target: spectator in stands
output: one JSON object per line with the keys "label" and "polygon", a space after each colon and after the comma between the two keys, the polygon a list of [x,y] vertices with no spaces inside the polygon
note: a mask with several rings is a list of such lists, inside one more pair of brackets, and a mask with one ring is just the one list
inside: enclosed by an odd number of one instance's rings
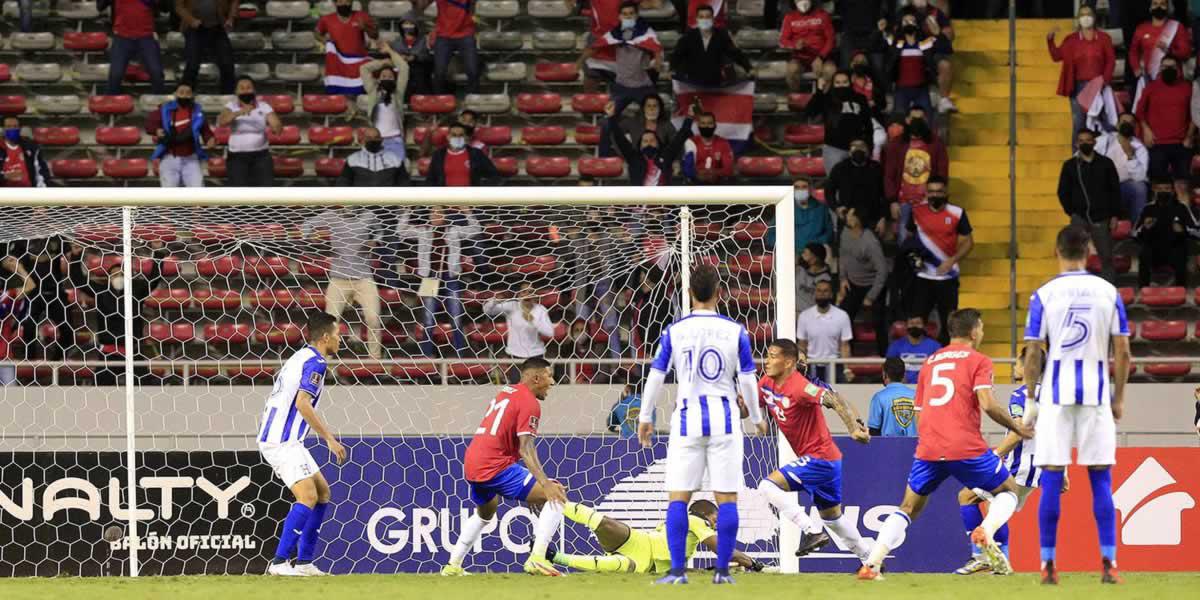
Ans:
{"label": "spectator in stands", "polygon": [[898,358],[890,357],[883,362],[883,378],[884,388],[874,394],[871,400],[867,425],[870,435],[881,437],[917,437],[917,419],[914,405],[915,391],[905,384],[905,363]]}
{"label": "spectator in stands", "polygon": [[[939,57],[950,53],[949,42],[943,35],[923,35],[917,11],[911,6],[905,6],[901,11],[900,36],[887,38],[889,49],[889,62],[886,70],[894,85],[893,113],[906,113],[914,106],[921,107],[927,113],[934,112],[929,92],[930,71],[937,68]],[[939,109],[943,108],[943,104],[939,103]]]}
{"label": "spectator in stands", "polygon": [[204,176],[201,163],[208,160],[207,152],[215,148],[215,137],[203,113],[201,106],[195,102],[192,86],[185,81],[177,85],[173,99],[163,103],[155,111],[147,112],[145,120],[145,130],[154,138],[156,146],[150,159],[159,159],[160,183],[162,187],[204,187]]}
{"label": "spectator in stands", "polygon": [[155,37],[155,17],[163,0],[96,0],[97,10],[102,11],[112,6],[112,38],[109,53],[109,74],[105,93],[109,95],[121,95],[121,84],[130,60],[137,55],[150,78],[152,93],[165,94],[164,75],[160,47]]}
{"label": "spectator in stands", "polygon": [[413,94],[424,95],[431,94],[433,89],[432,79],[433,67],[433,59],[429,44],[430,36],[421,31],[419,20],[412,17],[405,17],[400,22],[400,35],[390,43],[391,49],[402,57],[409,67],[409,78],[408,83],[403,92],[403,100],[406,104]]}
{"label": "spectator in stands", "polygon": [[890,359],[894,358],[902,361],[905,369],[903,379],[905,383],[916,384],[919,372],[926,359],[941,348],[941,344],[926,335],[925,316],[920,314],[914,314],[908,317],[906,324],[906,335],[896,339],[888,346],[885,356]]}
{"label": "spectator in stands", "polygon": [[[368,336],[367,351],[371,358],[378,359],[382,357],[381,330],[381,302],[378,289],[373,277],[373,263],[378,242],[382,233],[378,219],[372,211],[358,208],[340,207],[323,211],[301,224],[304,237],[318,239],[327,243],[331,250],[328,285],[325,291],[326,312],[340,320],[343,310],[351,303],[357,304],[362,310]],[[363,152],[353,154],[347,161],[347,170],[357,157]],[[373,140],[379,143],[377,130]]]}
{"label": "spectator in stands", "polygon": [[452,330],[449,336],[455,356],[461,356],[468,346],[462,332],[461,321],[465,313],[460,296],[466,288],[462,280],[464,247],[471,244],[471,240],[483,231],[471,208],[449,209],[433,207],[414,209],[403,214],[397,223],[396,235],[401,239],[417,239],[417,274],[422,280],[418,295],[422,299],[424,310],[422,321],[424,332],[419,343],[423,353],[430,357],[439,356],[430,333],[437,323],[436,311],[443,307],[452,321]]}
{"label": "spectator in stands", "polygon": [[237,98],[229,103],[218,117],[218,126],[232,126],[227,155],[227,185],[241,187],[269,187],[274,185],[273,160],[270,153],[268,132],[278,135],[282,130],[282,123],[270,104],[257,99],[253,79],[243,76],[238,79],[236,86]]}
{"label": "spectator in stands", "polygon": [[[631,144],[636,140],[640,140],[643,132],[648,131],[654,132],[658,138],[659,147],[665,147],[675,136],[676,130],[665,107],[663,99],[658,94],[652,94],[642,98],[640,114],[630,117],[626,117],[621,120],[621,127]],[[612,133],[607,120],[602,123],[601,132],[601,138],[598,150],[599,156],[605,157],[617,155],[612,149]]]}
{"label": "spectator in stands", "polygon": [[696,125],[697,135],[692,137],[685,143],[682,170],[685,176],[692,184],[717,185],[725,183],[733,178],[735,158],[732,148],[727,140],[716,134],[717,124],[715,115],[710,112],[704,112],[699,115]]}
{"label": "spectator in stands", "polygon": [[861,136],[850,137],[849,148],[849,156],[834,166],[825,181],[825,201],[835,210],[840,222],[844,223],[848,210],[854,210],[863,223],[864,227],[874,231],[877,238],[881,239],[886,229],[886,221],[884,217],[885,202],[883,168],[879,163],[870,158],[870,146],[867,140]]}
{"label": "spectator in stands", "polygon": [[813,242],[802,248],[800,252],[800,266],[796,274],[796,309],[798,314],[803,312],[815,304],[815,291],[816,285],[822,282],[829,282],[832,286],[834,279],[826,261],[828,251],[823,244]]}
{"label": "spectator in stands", "polygon": [[343,170],[336,180],[336,185],[340,187],[387,187],[408,186],[410,181],[409,174],[403,159],[387,148],[379,130],[374,127],[368,127],[363,130],[363,148],[347,157]]}
{"label": "spectator in stands", "polygon": [[659,265],[643,263],[634,276],[636,283],[630,305],[634,310],[634,354],[638,357],[647,357],[651,355],[662,332],[671,322],[677,307],[677,293],[673,284],[678,280],[678,273],[673,273]]}
{"label": "spectator in stands", "polygon": [[47,187],[51,174],[47,164],[42,154],[40,145],[30,139],[21,136],[21,126],[18,118],[13,115],[6,115],[3,119],[4,135],[3,150],[0,154],[0,171],[4,177],[4,187]]}
{"label": "spectator in stands", "polygon": [[184,55],[185,65],[181,81],[195,85],[201,63],[206,58],[211,59],[219,69],[220,94],[232,94],[235,86],[235,67],[232,45],[227,32],[232,30],[237,12],[237,0],[175,0],[175,10],[180,22],[185,41]]}
{"label": "spectator in stands", "polygon": [[798,250],[813,242],[827,246],[833,241],[833,227],[829,209],[825,204],[812,198],[810,180],[802,175],[793,182],[795,245]]}
{"label": "spectator in stands", "polygon": [[619,398],[610,411],[608,419],[607,428],[610,433],[618,433],[622,439],[631,439],[636,437],[636,431],[641,403],[641,397],[637,390],[637,386],[631,383],[625,386]]}
{"label": "spectator in stands", "polygon": [[494,164],[485,152],[467,145],[468,135],[466,126],[457,121],[449,127],[448,146],[435,151],[432,156],[426,181],[428,185],[438,187],[477,186],[486,185],[491,181],[499,179],[500,175]]}
{"label": "spectator in stands", "polygon": [[1193,138],[1197,128],[1190,118],[1193,86],[1184,78],[1178,61],[1168,55],[1162,59],[1158,78],[1145,85],[1138,101],[1135,112],[1142,126],[1142,138],[1149,151],[1149,174],[1151,178],[1171,176],[1175,182],[1177,193],[1182,197],[1187,195],[1193,152]]}
{"label": "spectator in stands", "polygon": [[663,50],[654,30],[638,13],[638,3],[633,0],[627,0],[620,5],[620,21],[615,27],[594,41],[591,46],[585,49],[580,60],[586,60],[592,56],[594,49],[611,49],[614,55],[613,68],[609,81],[609,96],[615,102],[617,114],[621,114],[630,103],[640,102],[646,97],[656,93],[655,83],[657,76],[651,77],[649,71],[661,72],[663,68]]}
{"label": "spectator in stands", "polygon": [[1085,5],[1079,9],[1078,30],[1068,35],[1060,47],[1055,44],[1056,28],[1047,34],[1047,45],[1052,60],[1062,63],[1057,90],[1058,95],[1068,98],[1072,117],[1072,144],[1078,130],[1085,128],[1089,110],[1081,106],[1079,96],[1091,82],[1100,79],[1105,87],[1111,85],[1115,67],[1115,52],[1111,38],[1107,33],[1096,28],[1094,8]]}
{"label": "spectator in stands", "polygon": [[324,15],[317,22],[314,36],[320,49],[325,53],[324,81],[326,94],[341,94],[353,98],[365,92],[360,70],[364,64],[370,61],[367,39],[376,40],[378,36],[376,24],[366,11],[355,11],[350,0],[335,0],[335,13]]}
{"label": "spectator in stands", "polygon": [[1165,66],[1166,59],[1173,59],[1178,79],[1182,79],[1183,75],[1178,66],[1190,58],[1192,53],[1192,42],[1189,30],[1180,22],[1170,18],[1169,0],[1150,0],[1150,19],[1138,25],[1128,44],[1128,62],[1131,75],[1137,80],[1137,90],[1140,94],[1148,83],[1158,79]]}
{"label": "spectator in stands", "polygon": [[692,118],[700,112],[698,102],[691,105],[688,116],[669,143],[664,146],[660,145],[658,135],[655,131],[643,130],[636,150],[618,121],[619,116],[615,111],[615,105],[610,101],[605,107],[608,127],[621,155],[625,160],[631,186],[649,186],[672,185],[674,164],[679,158],[692,131]]}
{"label": "spectator in stands", "polygon": [[[116,354],[110,358],[119,358],[124,355],[124,342],[126,333],[124,303],[125,296],[124,279],[124,268],[121,262],[114,262],[107,273],[94,278],[90,283],[95,301],[97,330],[94,337],[96,344],[102,351],[113,349]],[[144,303],[154,289],[163,281],[161,263],[167,254],[162,241],[154,241],[149,244],[150,251],[149,272],[136,272],[131,275],[132,288],[130,292],[133,301],[132,336],[135,341],[135,358],[139,359],[143,357],[145,322]],[[95,376],[98,385],[123,385],[123,367],[102,369]],[[140,376],[148,371],[145,367],[135,368],[135,374]],[[135,265],[140,261],[140,257],[135,256]]]}
{"label": "spectator in stands", "polygon": [[1064,211],[1071,219],[1071,223],[1088,226],[1094,246],[1102,261],[1104,278],[1111,282],[1115,281],[1112,259],[1112,230],[1116,228],[1121,209],[1121,194],[1119,176],[1112,160],[1096,152],[1096,133],[1084,128],[1077,135],[1077,152],[1073,157],[1065,161],[1060,172],[1057,194]]}
{"label": "spectator in stands", "polygon": [[[555,335],[555,324],[551,320],[547,308],[539,302],[538,296],[531,283],[525,281],[520,285],[515,298],[501,301],[493,299],[484,304],[483,311],[486,316],[494,318],[504,316],[507,326],[505,349],[506,356],[518,364],[528,358],[545,356],[546,350],[542,337],[553,339]],[[514,383],[520,378],[519,370],[514,366],[509,371],[509,383]]]}
{"label": "spectator in stands", "polygon": [[[6,255],[0,262],[0,273],[3,277],[3,290],[0,294],[0,361],[13,358],[12,345],[20,339],[20,321],[28,309],[28,295],[36,289],[34,281],[16,256]],[[16,365],[0,363],[0,386],[12,384],[16,379]]]}
{"label": "spectator in stands", "polygon": [[[486,155],[490,156],[487,144],[479,138],[477,131],[478,115],[474,110],[464,109],[458,115],[456,122],[462,125],[467,146],[481,151]],[[420,141],[420,152],[422,156],[431,156],[434,152],[434,137],[439,128],[438,118],[435,114],[431,119],[428,128],[428,134]]]}
{"label": "spectator in stands", "polygon": [[[891,19],[896,3],[892,0],[839,0],[835,5],[835,12],[838,16],[842,27],[841,38],[839,42],[840,64],[851,64],[854,54],[860,52],[866,53],[874,76],[882,76],[884,69],[883,53],[886,43],[882,35]],[[772,3],[767,2],[768,9]]]}
{"label": "spectator in stands", "polygon": [[877,355],[883,356],[886,351],[889,330],[886,287],[888,270],[881,243],[871,230],[865,228],[855,209],[849,209],[846,213],[846,226],[840,235],[838,256],[840,281],[837,303],[853,322],[862,308],[870,308],[872,315],[872,321],[876,336]]}
{"label": "spectator in stands", "polygon": [[940,98],[937,108],[940,113],[956,112],[957,108],[950,98],[953,78],[953,66],[951,58],[953,51],[952,45],[955,35],[949,15],[928,0],[912,0],[911,5],[914,9],[923,37],[940,40],[935,47],[932,61],[936,74],[936,79]]}
{"label": "spectator in stands", "polygon": [[[796,0],[795,4],[796,10],[786,13],[780,31],[780,48],[792,50],[792,56],[788,63],[787,82],[793,92],[801,91],[801,74],[806,71],[814,73],[819,77],[826,78],[830,75],[825,72],[826,62],[830,59],[835,43],[835,35],[832,18],[826,11],[819,7],[814,7],[814,0]],[[836,67],[836,61],[829,61],[830,70]],[[770,3],[777,0],[766,0]]]}
{"label": "spectator in stands", "polygon": [[731,64],[740,65],[750,78],[754,78],[755,70],[753,65],[745,54],[738,48],[728,30],[714,26],[713,16],[714,12],[711,6],[702,5],[697,8],[697,28],[689,30],[681,36],[671,56],[670,63],[676,79],[702,87],[721,87],[738,79],[733,76],[727,76],[726,72]]}
{"label": "spectator in stands", "polygon": [[1184,199],[1178,198],[1169,179],[1158,178],[1153,180],[1151,200],[1136,223],[1133,234],[1139,245],[1138,282],[1141,287],[1150,287],[1153,270],[1160,266],[1170,266],[1174,274],[1174,286],[1188,287],[1188,266],[1190,262],[1190,251],[1189,237],[1196,234],[1200,225]]}
{"label": "spectator in stands", "polygon": [[379,131],[384,148],[404,162],[407,156],[404,127],[404,104],[410,79],[411,63],[385,42],[380,41],[379,48],[388,55],[387,59],[372,60],[362,66],[361,77],[367,98],[368,117],[373,126]]}
{"label": "spectator in stands", "polygon": [[974,246],[971,226],[966,211],[961,207],[949,203],[948,182],[939,176],[932,176],[928,179],[926,202],[912,208],[912,228],[917,235],[911,236],[910,247],[918,248],[922,266],[917,270],[912,297],[912,314],[926,316],[936,309],[940,325],[940,341],[944,346],[949,340],[947,324],[949,315],[958,308],[959,284],[959,263],[970,253]]}
{"label": "spectator in stands", "polygon": [[473,12],[474,3],[463,3],[456,0],[416,0],[415,5],[416,14],[422,14],[431,3],[436,1],[437,15],[435,20],[433,85],[435,94],[449,93],[448,68],[451,59],[455,54],[459,54],[467,79],[467,93],[478,93],[479,87],[480,69],[478,51],[475,38],[476,30]]}
{"label": "spectator in stands", "polygon": [[[820,361],[851,356],[850,345],[853,335],[850,318],[843,310],[833,304],[834,294],[832,283],[823,281],[817,283],[815,289],[815,305],[801,312],[797,320],[796,342],[799,349],[807,355],[810,371],[824,381],[834,381],[833,373]],[[840,367],[833,372],[841,372]]]}
{"label": "spectator in stands", "polygon": [[671,0],[680,19],[680,33],[685,32],[691,28],[696,28],[701,18],[701,9],[707,7],[712,9],[714,26],[720,28],[728,28],[728,22],[729,2],[724,0]]}
{"label": "spectator in stands", "polygon": [[857,138],[872,139],[873,127],[868,100],[852,88],[850,74],[844,71],[839,71],[830,78],[820,78],[817,83],[817,90],[805,108],[805,115],[811,117],[820,116],[824,129],[824,144],[822,148],[822,157],[825,173],[831,173],[835,165],[848,158],[850,141]]}
{"label": "spectator in stands", "polygon": [[609,358],[620,358],[623,353],[622,341],[618,329],[621,316],[617,307],[622,292],[632,286],[632,282],[627,283],[628,275],[621,274],[621,266],[614,258],[636,255],[637,249],[629,230],[615,215],[604,215],[597,211],[588,213],[586,220],[578,226],[568,226],[565,231],[565,239],[559,248],[564,251],[570,265],[568,286],[574,290],[572,303],[577,322],[599,321],[601,328],[608,337]]}
{"label": "spectator in stands", "polygon": [[926,200],[927,183],[931,177],[936,176],[944,180],[949,176],[949,162],[946,147],[930,126],[925,109],[914,105],[909,109],[903,136],[885,145],[881,158],[884,170],[884,193],[891,207],[892,218],[900,220],[899,237],[902,242],[908,235],[912,208]]}
{"label": "spectator in stands", "polygon": [[[867,99],[871,112],[871,117],[876,120],[882,122],[884,113],[887,107],[886,88],[880,81],[874,72],[867,51],[855,51],[850,60],[851,86],[853,90]],[[882,147],[882,142],[876,146]]]}
{"label": "spectator in stands", "polygon": [[[65,289],[72,286],[68,275],[69,245],[61,236],[29,240],[22,254],[22,265],[29,274],[37,291],[29,296],[29,305],[20,327],[25,348],[24,358],[30,360],[43,358],[58,359],[63,358],[63,349],[74,344],[74,328],[69,324],[67,308],[69,304]],[[54,327],[54,342],[48,348],[39,341],[41,336],[39,326],[43,323],[48,323]],[[10,244],[10,250],[16,245]]]}
{"label": "spectator in stands", "polygon": [[1117,131],[1104,134],[1097,139],[1095,152],[1112,160],[1118,173],[1124,215],[1128,215],[1132,222],[1137,222],[1147,201],[1147,194],[1149,155],[1145,145],[1135,136],[1137,124],[1134,114],[1126,112],[1119,117]]}

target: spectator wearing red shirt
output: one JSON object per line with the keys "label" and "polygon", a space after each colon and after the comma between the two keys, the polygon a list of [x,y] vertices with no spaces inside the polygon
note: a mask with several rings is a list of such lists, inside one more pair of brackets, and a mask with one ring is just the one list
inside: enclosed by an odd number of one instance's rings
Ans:
{"label": "spectator wearing red shirt", "polygon": [[925,36],[921,31],[916,10],[907,5],[901,12],[901,23],[898,36],[894,38],[887,38],[890,51],[888,72],[895,85],[893,112],[905,113],[913,106],[919,106],[929,113],[934,112],[929,92],[930,71],[935,64],[935,57],[949,52],[949,43],[944,36]]}
{"label": "spectator wearing red shirt", "polygon": [[892,217],[900,221],[899,236],[901,243],[908,237],[908,225],[913,207],[925,201],[927,184],[931,177],[948,178],[949,162],[945,143],[931,130],[925,109],[915,106],[910,109],[906,122],[905,134],[886,145],[881,156],[884,167],[884,193],[891,206]]}
{"label": "spectator wearing red shirt", "polygon": [[9,115],[3,119],[4,139],[0,144],[0,171],[3,175],[4,187],[47,187],[50,176],[50,172],[41,154],[40,146],[32,140],[20,136],[21,128],[17,117]]}
{"label": "spectator wearing red shirt", "polygon": [[448,147],[438,150],[432,155],[427,180],[428,184],[435,187],[478,186],[486,184],[485,180],[499,178],[499,172],[485,152],[467,144],[467,127],[457,121],[449,127]]}
{"label": "spectator wearing red shirt", "polygon": [[1052,60],[1062,63],[1057,94],[1069,99],[1072,118],[1072,128],[1071,139],[1074,144],[1075,133],[1086,126],[1087,111],[1077,102],[1077,97],[1087,84],[1097,78],[1103,78],[1105,85],[1111,85],[1115,66],[1115,52],[1111,38],[1106,32],[1095,29],[1095,10],[1087,5],[1080,8],[1078,18],[1079,29],[1065,38],[1061,46],[1055,44],[1056,29],[1047,34],[1047,45]]}
{"label": "spectator wearing red shirt", "polygon": [[325,68],[324,81],[326,94],[338,94],[355,97],[366,93],[361,75],[361,67],[371,60],[368,54],[368,38],[373,40],[378,38],[377,28],[372,18],[364,11],[354,11],[350,0],[336,0],[336,13],[323,16],[318,20],[314,36],[325,51]]}
{"label": "spectator wearing red shirt", "polygon": [[952,44],[955,37],[955,33],[948,15],[928,0],[912,0],[911,4],[923,37],[939,39],[943,42],[936,47],[931,64],[935,67],[940,99],[937,108],[940,113],[956,112],[957,108],[950,99],[953,76],[953,65],[951,59],[953,52]]}
{"label": "spectator wearing red shirt", "polygon": [[130,60],[137,55],[150,77],[152,92],[156,94],[165,94],[164,74],[161,57],[161,49],[155,37],[155,16],[159,9],[159,0],[97,0],[97,10],[102,11],[111,6],[112,12],[112,38],[109,57],[110,65],[106,95],[121,95],[121,84]]}
{"label": "spectator wearing red shirt", "polygon": [[[434,37],[434,65],[433,84],[435,94],[445,94],[449,88],[447,79],[449,62],[454,54],[460,55],[467,78],[467,93],[477,93],[479,88],[479,56],[475,38],[476,30],[473,12],[473,0],[436,0],[437,10]],[[416,0],[416,13],[421,14],[433,0]]]}
{"label": "spectator wearing red shirt", "polygon": [[1157,79],[1162,68],[1162,60],[1168,56],[1175,58],[1178,64],[1188,60],[1192,51],[1192,42],[1189,30],[1182,23],[1169,18],[1169,0],[1151,0],[1150,5],[1151,19],[1138,25],[1128,46],[1128,61],[1131,74],[1140,79],[1139,88],[1144,86],[1148,81]]}
{"label": "spectator wearing red shirt", "polygon": [[[812,0],[797,0],[795,4],[797,10],[787,13],[784,17],[780,32],[780,47],[792,50],[792,57],[788,64],[787,81],[792,91],[799,91],[801,84],[801,73],[806,70],[828,77],[824,71],[826,63],[834,48],[835,38],[832,17],[821,8],[814,8]],[[836,66],[831,62],[830,67]]]}
{"label": "spectator wearing red shirt", "polygon": [[[27,296],[37,288],[28,272],[18,259],[12,256],[5,256],[0,263],[0,271],[5,282],[4,289],[0,291],[0,362],[11,358],[11,345],[20,338],[20,320],[28,308]],[[11,364],[0,364],[0,386],[13,384],[16,380],[16,367]]]}
{"label": "spectator wearing red shirt", "polygon": [[682,170],[686,178],[694,184],[712,185],[723,183],[734,176],[734,165],[735,159],[732,148],[727,140],[716,134],[717,123],[714,113],[704,112],[699,115],[696,126],[699,135],[691,137],[685,144],[682,165]]}
{"label": "spectator wearing red shirt", "polygon": [[159,167],[161,187],[203,187],[204,182],[201,162],[207,160],[207,151],[214,147],[215,137],[203,114],[201,107],[195,103],[193,88],[184,81],[177,86],[174,99],[160,105],[157,110],[146,113],[145,130],[155,139],[156,147],[150,158],[160,160]]}
{"label": "spectator wearing red shirt", "polygon": [[1195,127],[1190,118],[1192,85],[1184,79],[1178,62],[1173,56],[1163,58],[1158,78],[1146,85],[1139,99],[1135,112],[1142,126],[1143,142],[1149,149],[1149,178],[1158,178],[1170,176],[1176,181],[1176,188],[1183,198],[1187,196],[1187,181],[1189,177]]}
{"label": "spectator wearing red shirt", "polygon": [[176,0],[175,7],[185,40],[184,58],[186,64],[181,81],[194,85],[201,64],[205,58],[210,58],[218,66],[220,81],[220,94],[232,94],[236,83],[233,50],[227,31],[232,30],[237,10],[236,0]]}

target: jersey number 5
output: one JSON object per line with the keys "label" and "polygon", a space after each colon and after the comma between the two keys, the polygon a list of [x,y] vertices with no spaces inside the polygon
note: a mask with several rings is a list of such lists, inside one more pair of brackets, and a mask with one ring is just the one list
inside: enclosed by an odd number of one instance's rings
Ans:
{"label": "jersey number 5", "polygon": [[1087,340],[1090,334],[1090,329],[1086,319],[1091,312],[1091,305],[1072,305],[1067,310],[1062,327],[1065,339],[1062,345],[1063,350],[1071,349],[1081,345]]}
{"label": "jersey number 5", "polygon": [[[506,399],[497,403],[494,398],[490,403],[481,425],[475,432],[475,436],[486,432],[492,435],[496,434],[510,399]],[[489,432],[486,425],[488,417],[493,418]]]}
{"label": "jersey number 5", "polygon": [[931,385],[942,390],[941,394],[929,400],[929,406],[941,406],[946,404],[952,399],[955,389],[954,381],[949,377],[942,375],[942,372],[951,371],[955,368],[956,364],[951,362],[934,365],[931,370]]}

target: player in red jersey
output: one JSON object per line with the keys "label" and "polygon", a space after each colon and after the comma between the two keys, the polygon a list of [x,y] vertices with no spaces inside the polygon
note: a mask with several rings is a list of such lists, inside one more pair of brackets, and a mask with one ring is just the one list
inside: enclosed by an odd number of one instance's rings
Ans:
{"label": "player in red jersey", "polygon": [[1011,566],[993,537],[994,532],[1007,522],[1018,506],[1018,487],[998,456],[990,450],[980,432],[982,409],[992,420],[1025,439],[1032,439],[1032,431],[1011,417],[1005,405],[996,401],[992,393],[993,369],[991,360],[975,349],[982,343],[984,330],[980,311],[968,308],[953,312],[947,321],[950,343],[928,359],[919,374],[915,405],[919,415],[918,430],[919,439],[904,498],[899,510],[886,519],[867,562],[857,574],[861,580],[881,580],[880,568],[887,553],[900,545],[909,524],[924,508],[931,493],[950,475],[991,502],[988,515],[972,534],[972,542],[982,548],[995,574],[1012,574]]}
{"label": "player in red jersey", "polygon": [[500,497],[525,502],[538,516],[534,529],[535,537],[530,557],[523,566],[527,573],[551,576],[562,575],[545,558],[550,541],[561,523],[566,496],[564,487],[558,482],[547,477],[536,452],[535,443],[541,412],[539,401],[545,399],[554,382],[550,363],[539,357],[532,357],[522,362],[520,383],[503,387],[491,402],[465,454],[464,473],[477,511],[465,523],[448,563],[442,570],[443,575],[465,575],[462,563],[467,553],[479,538],[485,526],[495,526],[494,520]]}
{"label": "player in red jersey", "polygon": [[823,415],[822,406],[833,409],[845,425],[854,441],[865,444],[870,441],[870,435],[856,412],[833,391],[816,385],[795,369],[799,353],[794,341],[779,338],[769,345],[764,376],[759,381],[760,402],[789,443],[797,459],[775,471],[759,483],[758,488],[782,517],[794,523],[803,533],[795,555],[804,556],[830,541],[830,536],[801,509],[793,492],[806,491],[811,495],[825,527],[835,534],[843,544],[865,562],[871,546],[859,535],[855,521],[843,515],[841,503],[841,452],[834,443]]}

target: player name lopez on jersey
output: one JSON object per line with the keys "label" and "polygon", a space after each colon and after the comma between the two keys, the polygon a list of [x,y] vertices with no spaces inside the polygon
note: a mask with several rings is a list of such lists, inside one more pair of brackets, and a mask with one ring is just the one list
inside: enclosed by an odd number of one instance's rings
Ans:
{"label": "player name lopez on jersey", "polygon": [[921,369],[918,379],[915,407],[920,413],[918,428],[919,441],[915,457],[924,460],[963,460],[977,457],[989,450],[981,434],[981,413],[976,392],[993,386],[993,365],[991,359],[966,345],[950,345],[932,356]]}

